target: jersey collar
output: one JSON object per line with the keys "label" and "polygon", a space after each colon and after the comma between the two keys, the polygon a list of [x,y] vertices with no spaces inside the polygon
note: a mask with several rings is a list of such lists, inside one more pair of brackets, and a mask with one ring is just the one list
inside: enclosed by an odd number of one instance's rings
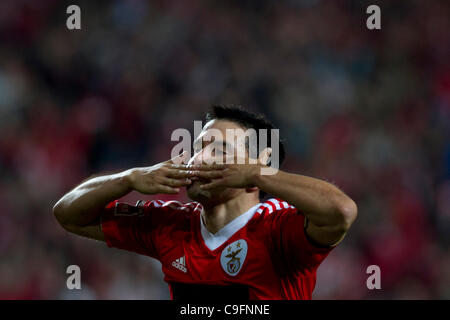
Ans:
{"label": "jersey collar", "polygon": [[200,220],[200,224],[201,234],[205,244],[211,251],[215,250],[219,247],[225,242],[235,233],[240,229],[245,226],[248,222],[254,215],[256,211],[261,205],[261,203],[258,203],[247,211],[234,219],[217,232],[213,234],[207,230],[203,222],[201,214],[199,216]]}

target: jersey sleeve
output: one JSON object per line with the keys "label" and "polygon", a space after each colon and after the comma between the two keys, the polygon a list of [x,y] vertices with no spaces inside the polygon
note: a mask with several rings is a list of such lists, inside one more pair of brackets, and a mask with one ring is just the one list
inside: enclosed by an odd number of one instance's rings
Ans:
{"label": "jersey sleeve", "polygon": [[152,201],[148,202],[138,201],[137,205],[133,205],[115,200],[107,205],[105,212],[102,216],[101,226],[108,246],[126,250],[149,256],[154,258],[158,258],[157,245],[156,247],[157,237],[157,229],[164,221],[164,213],[158,201]]}
{"label": "jersey sleeve", "polygon": [[285,202],[278,202],[278,208],[271,215],[270,238],[272,250],[274,250],[274,254],[280,258],[282,264],[290,270],[297,271],[301,271],[307,274],[315,271],[321,263],[334,247],[322,247],[312,243],[307,234],[305,229],[305,216],[296,209]]}

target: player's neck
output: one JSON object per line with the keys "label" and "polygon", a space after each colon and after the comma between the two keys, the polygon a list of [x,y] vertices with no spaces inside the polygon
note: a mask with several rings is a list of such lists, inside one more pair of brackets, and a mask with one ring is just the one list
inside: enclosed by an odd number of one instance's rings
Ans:
{"label": "player's neck", "polygon": [[234,198],[224,203],[215,206],[209,207],[204,207],[202,214],[203,222],[207,230],[213,234],[217,232],[225,226],[230,222],[247,211],[254,206],[259,203],[258,197],[255,197],[250,194],[244,194]]}

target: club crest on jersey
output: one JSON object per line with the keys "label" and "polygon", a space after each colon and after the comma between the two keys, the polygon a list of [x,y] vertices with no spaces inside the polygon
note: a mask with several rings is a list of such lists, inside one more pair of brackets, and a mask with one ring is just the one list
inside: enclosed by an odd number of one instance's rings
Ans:
{"label": "club crest on jersey", "polygon": [[246,240],[240,239],[228,245],[222,252],[220,259],[221,265],[224,270],[228,275],[233,276],[239,273],[244,263],[247,253],[248,248]]}

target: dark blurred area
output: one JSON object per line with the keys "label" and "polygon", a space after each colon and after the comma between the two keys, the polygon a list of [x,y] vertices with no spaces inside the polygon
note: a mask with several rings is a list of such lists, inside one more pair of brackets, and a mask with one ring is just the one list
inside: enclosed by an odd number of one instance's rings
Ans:
{"label": "dark blurred area", "polygon": [[[311,0],[210,2],[197,0],[167,1],[40,1],[0,1],[0,299],[168,299],[169,293],[158,263],[147,257],[108,248],[105,244],[68,234],[57,223],[50,209],[62,195],[91,175],[153,164],[170,158],[170,150],[177,143],[170,140],[171,132],[180,127],[193,131],[193,120],[204,120],[204,113],[212,103],[236,103],[266,114],[279,127],[287,148],[287,157],[283,169],[328,180],[339,186],[358,203],[359,216],[346,238],[329,256],[319,268],[314,299],[450,299],[450,1],[341,1]],[[382,14],[382,30],[368,30],[366,9],[369,4],[379,4]],[[73,263],[81,268],[82,290],[68,290],[66,268]],[[371,264],[380,265],[382,290],[368,290],[366,268]],[[66,9],[72,3],[81,7],[81,30],[68,30]],[[133,193],[124,199],[131,202],[153,198]],[[177,200],[188,200],[184,192]]]}

